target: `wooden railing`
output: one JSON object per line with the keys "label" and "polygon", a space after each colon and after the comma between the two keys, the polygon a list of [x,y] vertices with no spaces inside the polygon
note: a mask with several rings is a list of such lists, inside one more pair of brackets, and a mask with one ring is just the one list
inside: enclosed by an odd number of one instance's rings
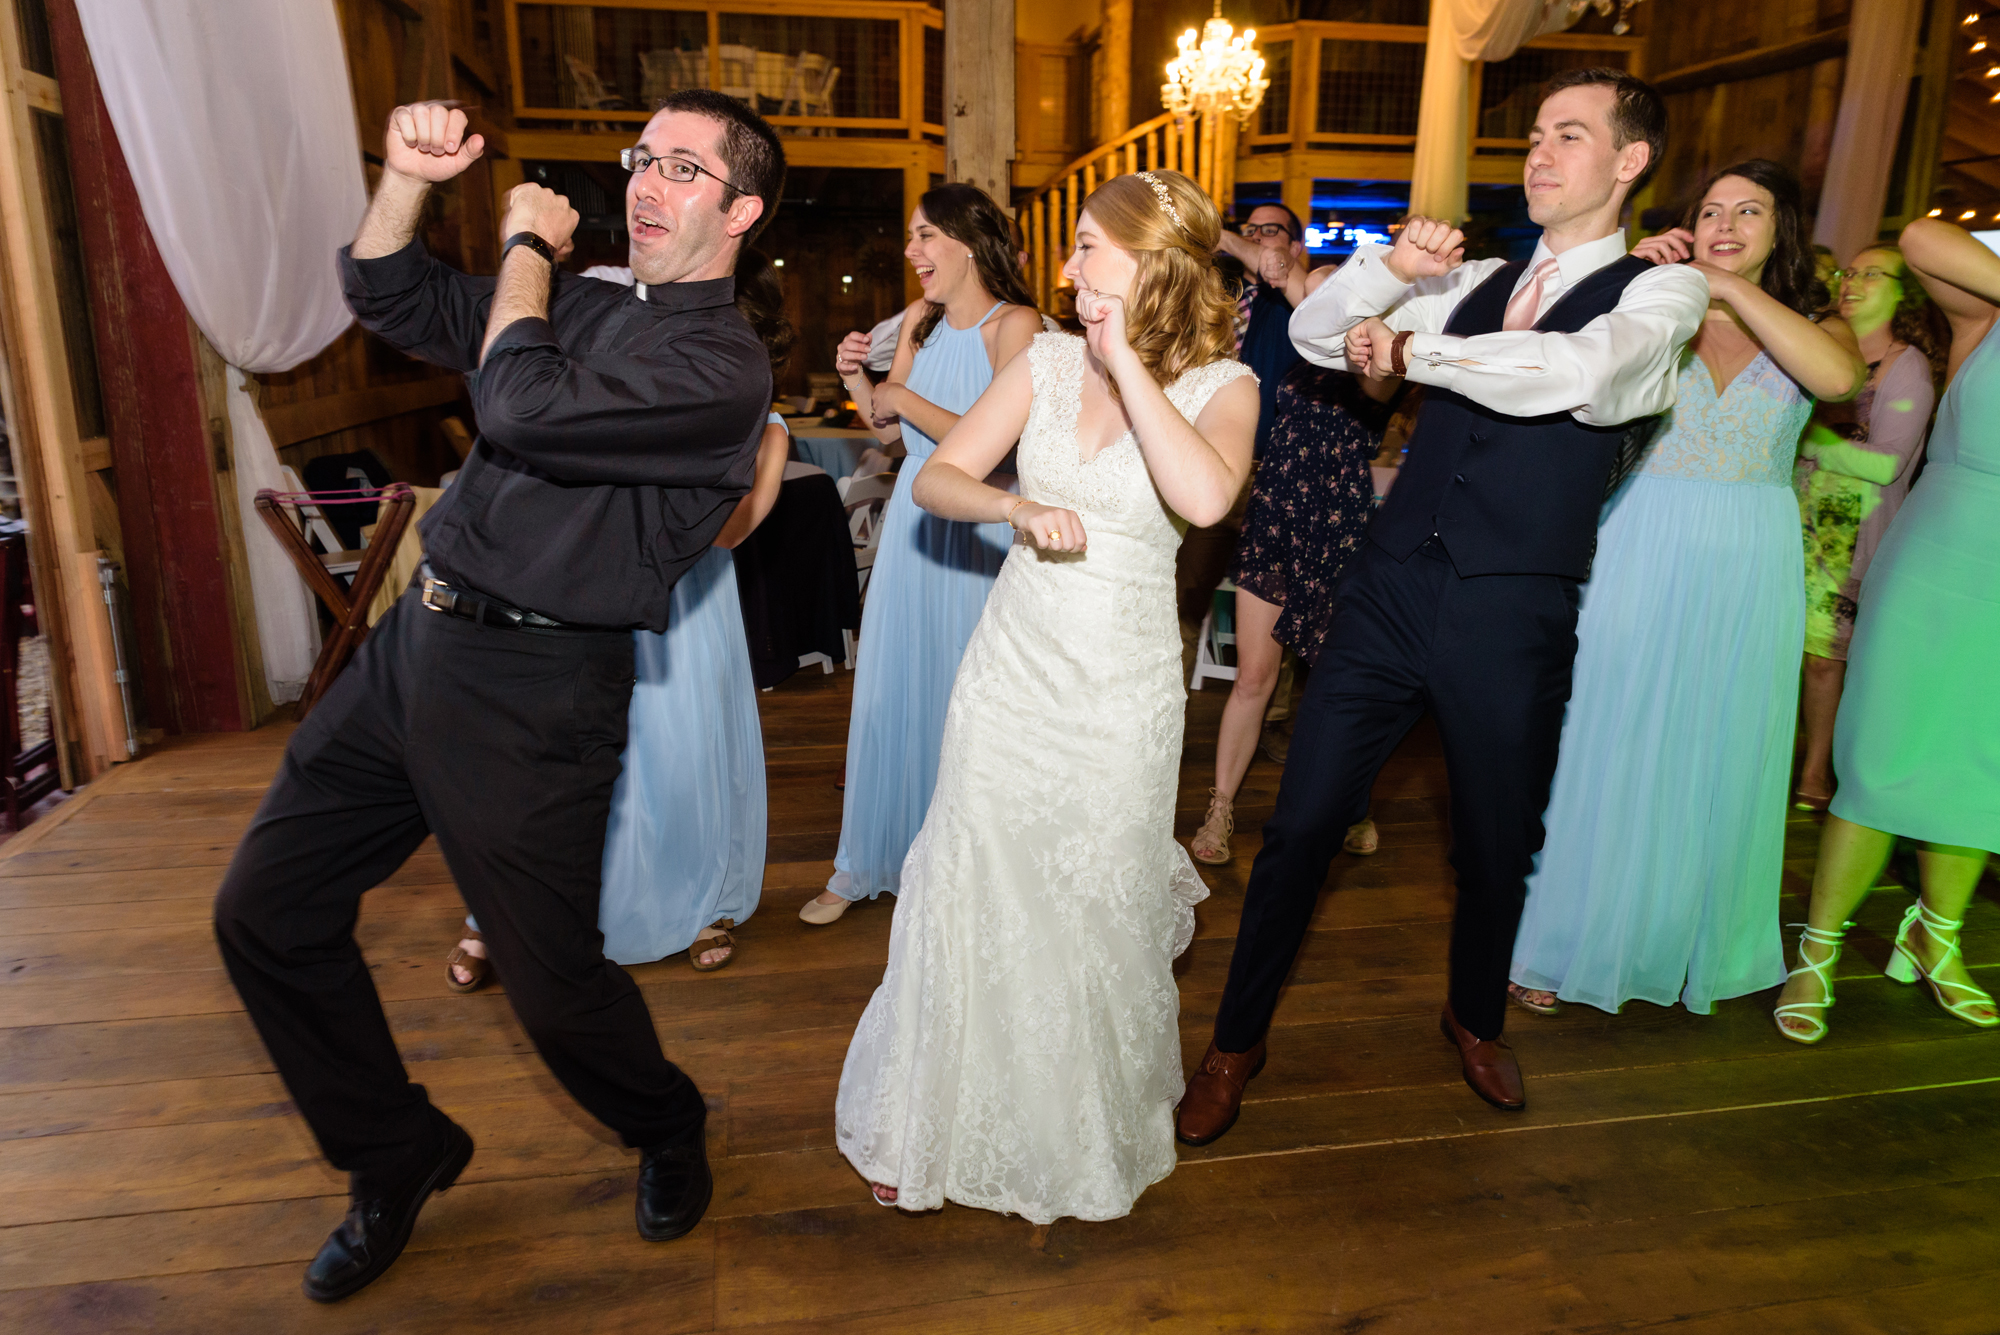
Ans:
{"label": "wooden railing", "polygon": [[1179,119],[1167,113],[1139,125],[1080,156],[1022,201],[1017,210],[1027,239],[1029,282],[1043,310],[1052,312],[1057,294],[1069,286],[1060,273],[1074,243],[1077,214],[1083,202],[1102,181],[1143,170],[1176,170],[1192,178],[1220,205],[1228,185],[1217,177],[1224,165],[1223,155],[1217,152],[1210,118]]}

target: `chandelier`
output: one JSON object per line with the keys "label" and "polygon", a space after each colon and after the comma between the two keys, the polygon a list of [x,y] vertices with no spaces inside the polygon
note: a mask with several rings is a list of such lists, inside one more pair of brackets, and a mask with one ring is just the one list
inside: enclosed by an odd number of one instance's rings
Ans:
{"label": "chandelier", "polygon": [[[1641,0],[1615,0],[1618,16],[1612,28],[1614,35],[1625,35],[1631,29],[1628,19],[1629,11],[1638,4]],[[1614,0],[1571,0],[1570,7],[1572,15],[1579,15],[1584,8],[1594,8],[1598,14],[1608,16],[1613,10]]]}
{"label": "chandelier", "polygon": [[1259,106],[1270,81],[1264,77],[1265,62],[1254,46],[1255,29],[1246,29],[1240,36],[1234,35],[1232,25],[1220,15],[1221,0],[1215,0],[1215,11],[1198,36],[1194,29],[1186,30],[1178,40],[1179,55],[1165,66],[1167,81],[1161,88],[1162,107],[1179,118],[1198,113],[1233,114],[1245,124]]}

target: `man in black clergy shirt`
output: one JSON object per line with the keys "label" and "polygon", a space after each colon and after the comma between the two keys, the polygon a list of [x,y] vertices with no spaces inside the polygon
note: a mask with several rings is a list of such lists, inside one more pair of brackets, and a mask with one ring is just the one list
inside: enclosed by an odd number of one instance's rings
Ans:
{"label": "man in black clergy shirt", "polygon": [[578,220],[565,199],[530,183],[509,193],[498,278],[469,278],[430,258],[415,237],[427,191],[475,161],[484,145],[449,104],[402,106],[391,115],[381,183],[340,270],[361,324],[405,352],[467,374],[481,436],[455,484],[422,524],[429,564],[290,740],[280,771],[220,888],[214,919],[224,961],[287,1086],[332,1165],[351,1174],[351,1210],[305,1273],[307,1296],[329,1302],[361,1289],[396,1260],[428,1195],[451,1186],[472,1156],[472,1140],[407,1078],[353,930],[360,900],[434,833],[523,1027],[566,1090],[642,1156],[636,1211],[641,1236],[664,1241],[694,1229],[711,1197],[701,1093],[663,1054],[644,999],[625,971],[605,958],[597,925],[603,838],[626,735],[635,627],[665,630],[672,584],[706,549],[749,484],[772,389],[766,350],[733,305],[735,258],[782,196],[783,147],[764,120],[718,92],[686,91],[668,98],[630,155],[626,207],[633,289],[553,270]]}

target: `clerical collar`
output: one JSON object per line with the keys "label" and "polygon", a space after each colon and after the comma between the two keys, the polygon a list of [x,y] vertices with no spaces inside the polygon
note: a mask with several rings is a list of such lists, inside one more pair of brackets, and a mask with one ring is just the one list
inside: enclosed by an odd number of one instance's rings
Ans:
{"label": "clerical collar", "polygon": [[699,309],[734,304],[734,276],[726,276],[719,279],[665,283],[656,285],[635,282],[631,291],[637,298],[653,306],[676,310]]}

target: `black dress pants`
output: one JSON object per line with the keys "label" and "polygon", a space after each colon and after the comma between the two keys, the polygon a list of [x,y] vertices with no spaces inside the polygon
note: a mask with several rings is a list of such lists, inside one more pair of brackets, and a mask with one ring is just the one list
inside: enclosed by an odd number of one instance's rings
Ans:
{"label": "black dress pants", "polygon": [[361,896],[389,876],[433,832],[469,908],[480,922],[492,962],[519,1020],[554,1074],[579,1103],[633,1147],[653,1146],[702,1125],[706,1107],[692,1082],[664,1057],[641,992],[623,970],[605,957],[597,922],[605,829],[625,742],[634,665],[630,633],[535,632],[486,627],[428,610],[408,591],[371,632],[359,653],[292,737],[277,776],[225,877],[215,905],[216,932],[229,973],[292,1096],[327,1157],[365,1196],[401,1185],[438,1131],[425,1091],[407,1078],[354,932]]}
{"label": "black dress pants", "polygon": [[1449,775],[1457,903],[1451,939],[1450,1000],[1460,1024],[1480,1038],[1498,1038],[1503,1026],[1509,965],[1534,856],[1539,851],[1576,649],[1577,581],[1546,575],[1459,576],[1435,537],[1401,563],[1373,543],[1364,544],[1343,574],[1328,635],[1301,702],[1275,809],[1250,878],[1229,977],[1217,1019],[1215,1042],[1224,1052],[1244,1052],[1264,1036],[1345,830],[1365,816],[1371,788],[1382,765],[1428,705],[1441,736]]}

